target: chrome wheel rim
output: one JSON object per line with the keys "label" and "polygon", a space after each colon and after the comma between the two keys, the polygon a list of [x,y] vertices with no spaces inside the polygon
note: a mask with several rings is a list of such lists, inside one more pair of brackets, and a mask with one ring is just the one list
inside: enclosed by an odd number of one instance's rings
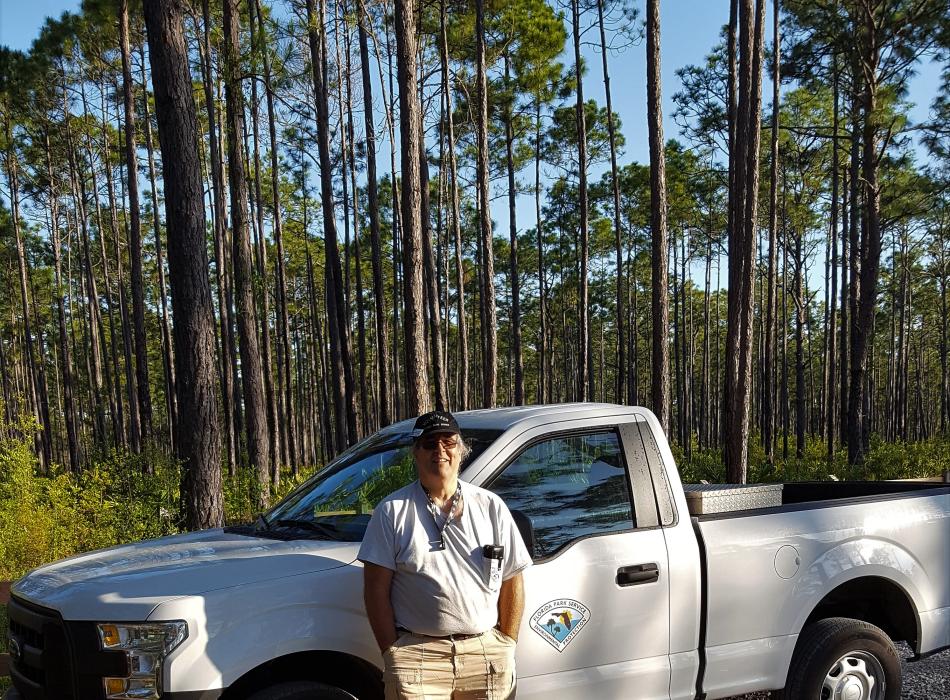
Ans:
{"label": "chrome wheel rim", "polygon": [[883,668],[880,662],[874,655],[864,651],[852,651],[841,656],[829,669],[824,676],[820,696],[821,700],[884,700],[886,685]]}

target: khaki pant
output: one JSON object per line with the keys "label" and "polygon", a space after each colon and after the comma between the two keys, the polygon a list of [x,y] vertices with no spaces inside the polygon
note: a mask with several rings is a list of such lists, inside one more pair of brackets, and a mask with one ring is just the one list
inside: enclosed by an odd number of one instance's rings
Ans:
{"label": "khaki pant", "polygon": [[494,628],[479,636],[458,641],[428,637],[409,633],[403,635],[383,654],[385,691],[385,700],[505,700],[511,697],[515,682],[515,641]]}

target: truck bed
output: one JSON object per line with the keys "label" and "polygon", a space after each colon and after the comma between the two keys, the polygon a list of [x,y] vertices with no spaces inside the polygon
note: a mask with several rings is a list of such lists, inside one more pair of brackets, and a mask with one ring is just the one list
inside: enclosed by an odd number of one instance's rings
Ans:
{"label": "truck bed", "polygon": [[[703,685],[710,698],[724,697],[756,688],[783,686],[794,644],[810,612],[841,597],[853,601],[880,599],[880,588],[887,603],[868,612],[896,640],[906,640],[919,655],[949,644],[950,592],[945,577],[950,568],[950,486],[934,482],[874,482],[824,482],[783,484],[782,505],[692,517],[702,552],[704,601],[703,630],[707,663]],[[732,685],[737,664],[748,672],[744,686]],[[919,604],[907,605],[908,595]]]}

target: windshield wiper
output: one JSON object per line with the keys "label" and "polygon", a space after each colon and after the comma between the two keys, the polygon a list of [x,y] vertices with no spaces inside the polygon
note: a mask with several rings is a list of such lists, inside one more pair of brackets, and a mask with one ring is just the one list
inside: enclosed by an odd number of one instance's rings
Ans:
{"label": "windshield wiper", "polygon": [[335,526],[328,524],[315,522],[310,520],[294,518],[283,518],[277,520],[274,524],[278,526],[302,529],[322,536],[328,539],[334,538],[339,534],[339,530]]}

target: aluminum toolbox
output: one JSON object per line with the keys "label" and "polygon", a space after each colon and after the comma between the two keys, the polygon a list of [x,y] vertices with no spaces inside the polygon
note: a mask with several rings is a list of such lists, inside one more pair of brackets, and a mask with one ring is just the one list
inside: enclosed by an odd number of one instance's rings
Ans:
{"label": "aluminum toolbox", "polygon": [[690,515],[700,515],[778,506],[782,505],[782,494],[783,484],[683,484]]}

